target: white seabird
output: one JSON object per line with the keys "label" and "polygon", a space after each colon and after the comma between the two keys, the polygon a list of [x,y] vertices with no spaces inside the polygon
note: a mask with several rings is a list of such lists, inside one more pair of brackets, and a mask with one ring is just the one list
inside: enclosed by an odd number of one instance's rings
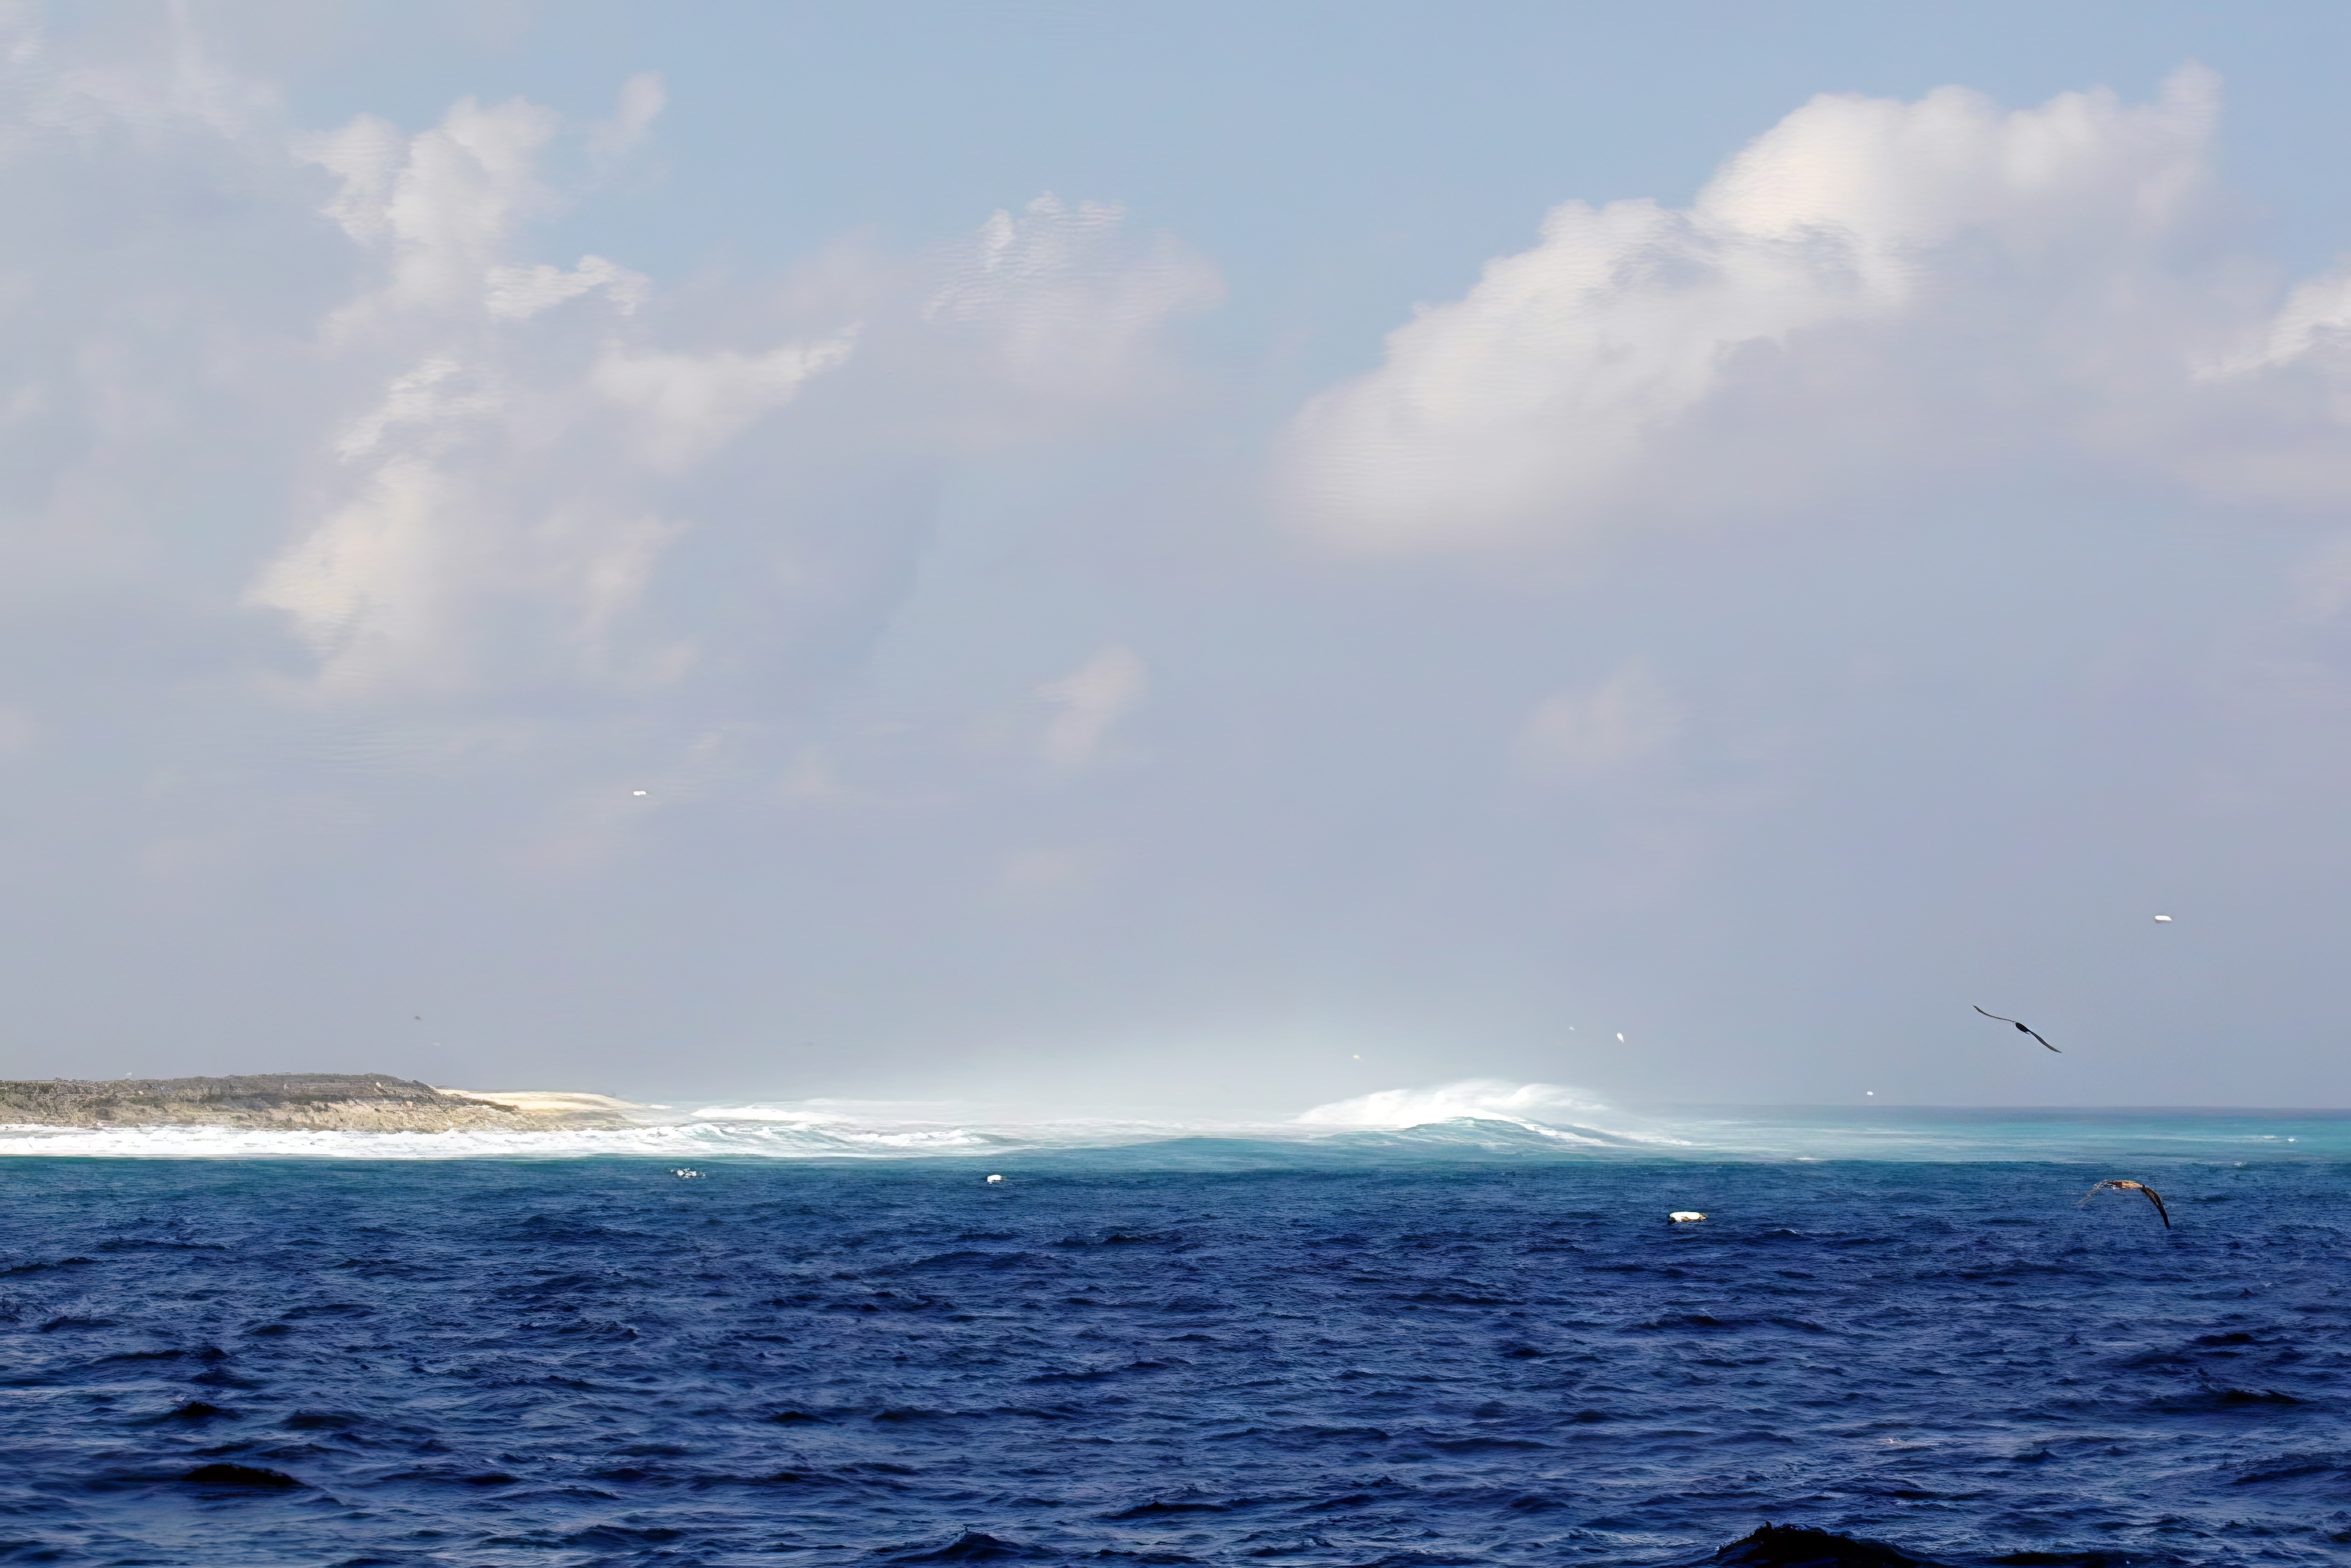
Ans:
{"label": "white seabird", "polygon": [[986,1185],[999,1185],[1005,1182],[1005,1177],[999,1174],[991,1174],[986,1177]]}
{"label": "white seabird", "polygon": [[1669,1222],[1679,1224],[1703,1221],[1707,1217],[1701,1211],[1671,1211],[1668,1216]]}

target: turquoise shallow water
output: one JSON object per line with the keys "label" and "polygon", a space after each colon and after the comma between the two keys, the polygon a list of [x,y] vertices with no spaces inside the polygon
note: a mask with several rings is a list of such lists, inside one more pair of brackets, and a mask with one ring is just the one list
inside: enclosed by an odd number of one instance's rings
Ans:
{"label": "turquoise shallow water", "polygon": [[1278,1168],[1456,1161],[1650,1160],[2208,1161],[2351,1158],[2351,1111],[1674,1106],[1631,1108],[1563,1102],[1570,1092],[1474,1083],[1413,1094],[1401,1109],[1442,1112],[1416,1119],[1359,1102],[1282,1120],[1123,1117],[1038,1118],[997,1107],[803,1102],[781,1106],[657,1107],[630,1128],[568,1133],[355,1134],[193,1128],[83,1130],[0,1126],[0,1155],[189,1158],[301,1157],[369,1160],[647,1156],[682,1161],[745,1158],[809,1161],[965,1158],[992,1162],[1076,1157],[1128,1167]]}
{"label": "turquoise shallow water", "polygon": [[[1692,1564],[1770,1520],[1890,1541],[1946,1563],[2322,1563],[2351,1560],[2351,1173],[2340,1116],[2152,1113],[1655,1113],[1640,1135],[1720,1126],[1720,1149],[1572,1146],[1507,1122],[1355,1132],[1311,1142],[1186,1135],[1095,1148],[1001,1145],[988,1159],[722,1154],[690,1168],[636,1154],[408,1159],[28,1156],[0,1166],[0,1404],[11,1438],[0,1484],[0,1562],[202,1565],[834,1564],[965,1561],[1255,1564]],[[2132,1194],[2083,1195],[2105,1176],[2146,1178],[2167,1196],[2173,1228]],[[1846,1139],[1884,1140],[1895,1157],[1839,1157]]]}
{"label": "turquoise shallow water", "polygon": [[1844,1157],[1955,1160],[2053,1159],[2094,1161],[2113,1158],[2168,1161],[2351,1159],[2351,1110],[2126,1108],[1793,1107],[1667,1107],[1652,1117],[1686,1136],[1696,1150],[1739,1150],[1769,1157]]}

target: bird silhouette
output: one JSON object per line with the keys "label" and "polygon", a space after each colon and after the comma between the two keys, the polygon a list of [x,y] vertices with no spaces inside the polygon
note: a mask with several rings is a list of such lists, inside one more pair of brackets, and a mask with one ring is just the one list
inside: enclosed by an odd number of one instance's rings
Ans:
{"label": "bird silhouette", "polygon": [[2112,1179],[2100,1182],[2093,1186],[2081,1201],[2085,1205],[2101,1190],[2108,1188],[2140,1192],[2152,1203],[2167,1229],[2171,1228],[2163,1201],[2154,1189],[2136,1180]]}
{"label": "bird silhouette", "polygon": [[2051,1051],[2062,1053],[2059,1049],[2051,1044],[2030,1027],[2020,1021],[1988,1013],[1979,1006],[1973,1009],[1988,1018],[2012,1024],[2015,1029],[2029,1035]]}

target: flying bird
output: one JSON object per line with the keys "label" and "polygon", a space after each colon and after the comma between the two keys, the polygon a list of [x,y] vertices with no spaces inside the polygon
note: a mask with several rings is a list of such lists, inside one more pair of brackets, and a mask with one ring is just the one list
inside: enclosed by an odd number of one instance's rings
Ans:
{"label": "flying bird", "polygon": [[2166,1228],[2170,1228],[2168,1214],[2162,1199],[2154,1189],[2137,1181],[2118,1179],[2102,1181],[2092,1187],[2082,1201],[2085,1206],[2098,1191],[2108,1188],[2140,1192],[2153,1204]]}
{"label": "flying bird", "polygon": [[1979,1006],[1973,1009],[1988,1018],[2012,1024],[2017,1030],[2026,1033],[2053,1052],[2059,1052],[2059,1049],[2051,1044],[2028,1026],[2020,1021],[1988,1013]]}

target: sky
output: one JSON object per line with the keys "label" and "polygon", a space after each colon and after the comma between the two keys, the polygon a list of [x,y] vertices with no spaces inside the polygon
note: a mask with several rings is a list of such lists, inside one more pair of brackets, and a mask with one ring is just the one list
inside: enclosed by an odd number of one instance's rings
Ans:
{"label": "sky", "polygon": [[[146,3],[0,6],[0,1074],[20,1077],[366,1070],[475,1088],[579,1088],[643,1098],[959,1100],[1139,1113],[1270,1113],[1468,1078],[1569,1084],[1616,1103],[2351,1105],[2342,951],[2351,937],[2351,101],[2338,89],[2351,15],[2334,5],[1179,3]],[[2060,1054],[1973,1014],[2027,1019]]]}

